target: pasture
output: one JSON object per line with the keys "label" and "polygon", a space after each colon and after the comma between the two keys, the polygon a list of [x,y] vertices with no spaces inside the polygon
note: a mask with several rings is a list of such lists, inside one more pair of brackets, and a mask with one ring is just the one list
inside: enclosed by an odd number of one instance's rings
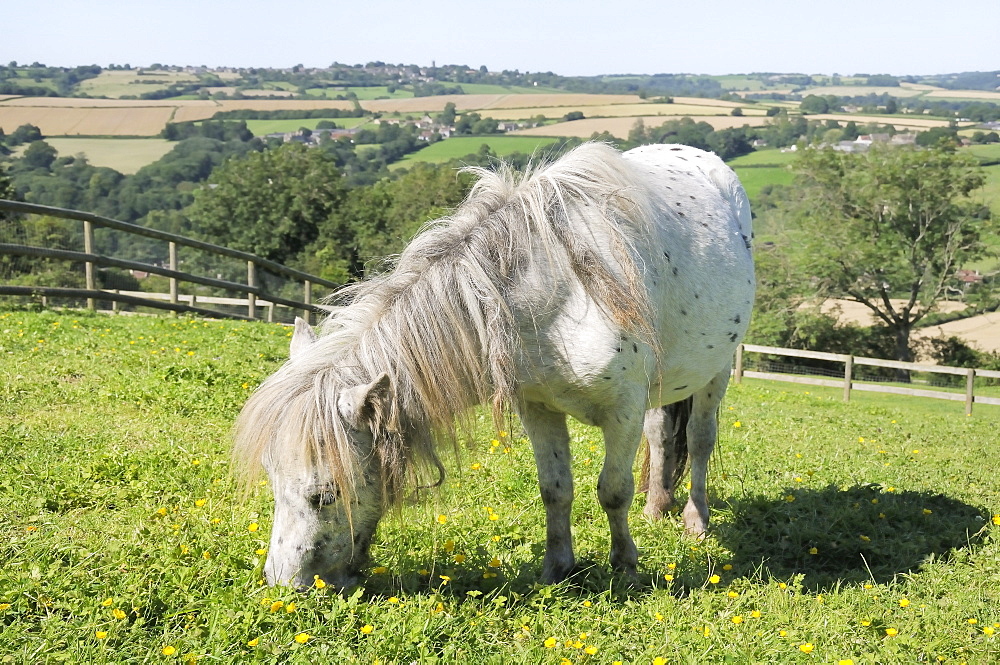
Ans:
{"label": "pasture", "polygon": [[425,493],[385,520],[376,538],[368,583],[347,597],[316,586],[301,594],[260,584],[271,514],[269,488],[255,485],[245,497],[229,475],[228,443],[231,424],[248,393],[286,356],[289,332],[279,325],[5,309],[0,316],[0,556],[0,652],[11,662],[367,662],[404,663],[439,658],[489,663],[540,662],[606,663],[725,662],[995,662],[1000,656],[1000,487],[995,474],[995,432],[1000,410],[983,408],[967,419],[956,404],[864,394],[844,405],[836,392],[754,382],[732,387],[722,407],[720,444],[710,474],[713,526],[705,541],[685,538],[677,515],[658,523],[646,522],[634,505],[631,523],[642,555],[638,582],[609,573],[607,529],[594,490],[602,454],[600,435],[588,427],[571,428],[575,483],[574,534],[580,558],[591,562],[571,582],[553,586],[537,585],[545,529],[531,452],[516,421],[496,432],[481,415],[478,428],[463,437],[443,488]]}
{"label": "pasture", "polygon": [[531,154],[540,149],[557,141],[557,139],[498,135],[500,136],[460,136],[437,142],[405,157],[391,166],[398,168],[411,166],[415,162],[443,163],[477,153],[485,143],[498,156],[503,157],[517,152]]}

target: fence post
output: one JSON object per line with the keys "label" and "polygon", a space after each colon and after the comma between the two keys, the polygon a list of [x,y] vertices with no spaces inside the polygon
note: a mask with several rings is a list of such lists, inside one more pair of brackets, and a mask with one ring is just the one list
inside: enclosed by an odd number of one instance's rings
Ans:
{"label": "fence post", "polygon": [[966,377],[966,398],[965,402],[966,410],[966,415],[970,416],[972,413],[974,401],[974,392],[975,370],[971,368],[967,370]]}
{"label": "fence post", "polygon": [[854,357],[849,355],[845,363],[844,382],[844,401],[849,403],[852,387]]}
{"label": "fence post", "polygon": [[737,346],[734,367],[734,384],[741,384],[743,373],[743,345],[742,343]]}
{"label": "fence post", "polygon": [[[309,306],[311,303],[311,292],[312,284],[310,280],[305,280],[304,285],[304,293],[303,302]],[[307,324],[311,324],[311,311],[308,307],[303,310],[303,318]]]}
{"label": "fence post", "polygon": [[[168,250],[169,270],[177,271],[177,244],[171,240],[168,245]],[[178,282],[176,277],[170,277],[169,282],[170,303],[174,304],[178,304]],[[178,313],[174,311],[174,317]]]}
{"label": "fence post", "polygon": [[[249,287],[256,287],[257,285],[255,265],[253,261],[247,261],[247,282]],[[255,318],[256,310],[256,293],[247,293],[248,311],[248,315],[251,319]]]}
{"label": "fence post", "polygon": [[[87,255],[93,254],[93,232],[92,223],[88,221],[84,221],[84,250]],[[88,260],[85,264],[85,274],[86,288],[91,291],[95,289],[94,270],[94,264]],[[93,312],[96,308],[96,300],[91,297],[87,299],[87,308]]]}

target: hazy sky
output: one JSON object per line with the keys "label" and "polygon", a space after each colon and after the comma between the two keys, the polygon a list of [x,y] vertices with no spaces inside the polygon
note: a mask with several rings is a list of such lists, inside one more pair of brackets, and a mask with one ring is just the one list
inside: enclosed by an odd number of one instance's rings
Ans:
{"label": "hazy sky", "polygon": [[998,0],[977,4],[948,5],[937,0],[844,0],[829,3],[812,0],[763,0],[751,3],[732,0],[636,0],[615,2],[591,0],[415,0],[285,1],[243,0],[0,0],[0,61],[68,66],[90,64],[253,66],[263,67],[326,66],[335,61],[350,64],[380,60],[388,63],[485,65],[492,70],[550,71],[564,75],[683,73],[719,74],[757,72],[928,74],[1000,69],[1000,31],[997,27]]}

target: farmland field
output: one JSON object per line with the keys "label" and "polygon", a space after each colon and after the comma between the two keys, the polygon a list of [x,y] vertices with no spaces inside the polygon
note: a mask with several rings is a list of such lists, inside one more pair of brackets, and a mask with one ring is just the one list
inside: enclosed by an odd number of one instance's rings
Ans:
{"label": "farmland field", "polygon": [[[303,127],[315,129],[317,124],[323,120],[321,117],[312,119],[268,120],[246,120],[248,128],[255,136],[263,136],[270,133],[287,132],[295,131]],[[327,118],[339,127],[352,128],[370,122],[371,118],[365,117],[359,118]]]}
{"label": "farmland field", "polygon": [[[581,111],[587,118],[602,117],[645,117],[661,115],[667,119],[671,117],[716,115],[721,116],[729,116],[732,109],[715,106],[682,104],[617,104],[570,107],[560,106],[514,108],[508,109],[492,108],[481,112],[485,115],[500,120],[516,120],[533,118],[540,115],[549,118],[559,118],[572,111]],[[750,107],[744,110],[745,116],[764,116],[767,110]]]}
{"label": "farmland field", "polygon": [[998,408],[984,406],[968,419],[954,403],[859,393],[846,405],[835,391],[752,381],[731,388],[721,410],[719,446],[710,475],[713,527],[704,541],[685,538],[676,514],[657,524],[644,520],[636,503],[631,525],[642,554],[638,581],[623,580],[607,567],[608,530],[594,492],[602,454],[600,432],[574,424],[570,429],[576,497],[572,522],[582,570],[571,583],[538,586],[544,525],[530,448],[516,422],[497,433],[484,420],[460,441],[461,458],[447,461],[448,481],[385,519],[375,540],[370,578],[360,591],[342,596],[317,586],[301,593],[260,585],[271,517],[269,487],[256,487],[245,497],[230,475],[227,450],[230,425],[246,396],[287,354],[288,330],[268,324],[3,310],[0,319],[0,557],[0,650],[10,662],[323,662],[332,661],[406,663],[436,659],[482,663],[574,662],[807,663],[997,662],[1000,657],[1000,487],[993,467]]}
{"label": "farmland field", "polygon": [[392,166],[399,168],[409,166],[414,162],[442,163],[478,152],[483,144],[489,145],[494,152],[501,157],[517,152],[531,154],[542,147],[555,143],[557,139],[544,137],[540,138],[511,136],[496,136],[464,137],[452,138],[434,143],[414,153],[408,155]]}
{"label": "farmland field", "polygon": [[81,153],[87,157],[88,162],[96,166],[112,168],[124,174],[132,174],[144,166],[156,161],[171,150],[177,144],[161,139],[131,139],[47,138],[47,143],[57,150],[60,156],[74,156]]}
{"label": "farmland field", "polygon": [[[510,133],[525,136],[551,136],[588,138],[594,134],[606,131],[615,137],[624,138],[640,118],[647,127],[658,126],[679,116],[648,116],[632,117],[590,118],[519,130]],[[707,122],[716,129],[721,129],[745,126],[760,126],[766,124],[770,119],[763,116],[747,116],[737,117],[729,115],[720,115],[716,116],[691,116],[695,122]]]}
{"label": "farmland field", "polygon": [[371,100],[379,98],[404,99],[413,97],[413,92],[406,90],[398,89],[391,93],[388,90],[386,86],[350,86],[352,87],[334,88],[311,88],[306,90],[308,96],[332,99],[338,96],[342,96],[352,91],[359,100]]}
{"label": "farmland field", "polygon": [[89,96],[118,98],[126,95],[133,96],[165,89],[174,84],[195,82],[199,79],[196,75],[180,72],[157,71],[121,70],[104,70],[96,77],[84,80],[79,85],[79,91]]}
{"label": "farmland field", "polygon": [[416,97],[409,99],[363,101],[361,105],[366,111],[388,113],[441,112],[448,103],[454,103],[458,111],[478,111],[492,117],[495,109],[508,109],[545,107],[552,106],[572,110],[576,107],[601,105],[642,103],[637,95],[608,95],[568,93],[556,94],[539,93],[535,94],[502,94],[480,94],[450,95],[427,97]]}

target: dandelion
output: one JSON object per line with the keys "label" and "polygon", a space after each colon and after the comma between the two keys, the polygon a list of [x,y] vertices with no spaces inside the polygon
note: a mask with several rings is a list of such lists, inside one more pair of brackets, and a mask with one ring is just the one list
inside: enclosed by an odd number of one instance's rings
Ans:
{"label": "dandelion", "polygon": [[675,563],[668,563],[667,566],[667,568],[671,570],[675,570],[677,566],[677,564]]}
{"label": "dandelion", "polygon": [[593,656],[597,654],[599,649],[595,646],[591,645],[585,648],[584,651],[587,655]]}
{"label": "dandelion", "polygon": [[[254,552],[258,555],[263,555],[267,552],[266,548],[259,548]],[[318,587],[321,588],[323,587]]]}
{"label": "dandelion", "polygon": [[548,637],[543,643],[544,647],[549,649],[554,648],[557,644],[557,640],[553,637]]}
{"label": "dandelion", "polygon": [[928,515],[932,514],[933,511],[925,508],[925,509],[921,510],[924,515]]}
{"label": "dandelion", "polygon": [[197,466],[201,463],[199,459],[194,459],[190,462],[193,466]]}
{"label": "dandelion", "polygon": [[285,609],[286,613],[294,613],[296,610],[296,606],[294,602],[291,602],[286,605]]}
{"label": "dandelion", "polygon": [[195,500],[195,505],[198,507],[202,507],[206,505],[208,499],[202,498]]}
{"label": "dandelion", "polygon": [[986,636],[990,637],[994,635],[995,631],[994,627],[990,626],[987,626],[982,629],[983,634]]}
{"label": "dandelion", "polygon": [[202,555],[204,559],[209,560],[213,557],[209,551],[204,551]]}
{"label": "dandelion", "polygon": [[106,631],[99,630],[95,632],[95,638],[98,640],[103,640],[107,638],[108,636],[108,632]]}
{"label": "dandelion", "polygon": [[738,593],[734,591],[729,591],[727,594],[728,597],[734,599],[739,598],[739,593]]}
{"label": "dandelion", "polygon": [[854,661],[851,659],[842,659],[838,661],[838,665],[854,665]]}
{"label": "dandelion", "polygon": [[162,653],[166,656],[170,656],[176,653],[176,647],[169,645],[162,647]]}
{"label": "dandelion", "polygon": [[305,632],[295,634],[294,640],[299,644],[306,644],[312,637],[311,635]]}
{"label": "dandelion", "polygon": [[474,471],[479,470],[482,468],[481,464],[479,463],[473,463],[470,468]]}
{"label": "dandelion", "polygon": [[440,524],[445,524],[447,521],[447,516],[443,514],[439,514],[437,517],[437,522]]}
{"label": "dandelion", "polygon": [[255,522],[253,522],[248,525],[247,530],[248,528],[248,532],[253,533],[257,532],[259,528],[259,524]]}
{"label": "dandelion", "polygon": [[663,622],[664,620],[664,615],[658,612],[657,611],[654,615],[654,619],[659,622]]}
{"label": "dandelion", "polygon": [[674,580],[674,576],[672,574],[666,573],[668,574],[664,574],[664,579],[669,582]]}
{"label": "dandelion", "polygon": [[798,646],[799,650],[804,653],[809,654],[814,650],[815,646],[811,643],[805,643]]}
{"label": "dandelion", "polygon": [[757,610],[753,610],[752,612],[751,610],[750,616],[753,618],[760,618],[761,616],[761,612]]}
{"label": "dandelion", "polygon": [[889,637],[893,637],[897,635],[898,635],[898,630],[895,628],[886,628],[885,630],[885,634]]}
{"label": "dandelion", "polygon": [[[377,575],[384,574],[388,573],[388,568],[384,566],[379,566],[372,569],[372,573]],[[430,574],[428,573],[421,573],[424,574]]]}
{"label": "dandelion", "polygon": [[160,507],[156,512],[157,515],[162,517],[167,515],[167,509],[164,507]]}
{"label": "dandelion", "polygon": [[[666,658],[660,657],[655,657],[653,660],[652,665],[667,665],[668,662]],[[620,661],[615,661],[618,662],[622,662]]]}
{"label": "dandelion", "polygon": [[372,633],[374,629],[374,627],[370,624],[366,624],[360,628],[360,632],[363,634],[367,635]]}
{"label": "dandelion", "polygon": [[456,554],[453,558],[454,562],[458,564],[464,563],[466,556],[462,554]]}
{"label": "dandelion", "polygon": [[742,427],[742,423],[738,420],[733,423],[733,427],[736,428],[740,428]]}
{"label": "dandelion", "polygon": [[992,518],[992,523],[995,525],[1000,525],[1000,514],[994,514]]}
{"label": "dandelion", "polygon": [[736,615],[731,618],[732,623],[738,625],[742,624],[744,620],[744,619],[741,615]]}
{"label": "dandelion", "polygon": [[731,571],[733,568],[732,564],[726,564],[722,567],[724,571]]}
{"label": "dandelion", "polygon": [[584,600],[582,604],[584,607],[588,607],[588,608],[592,606],[592,602],[588,600]]}
{"label": "dandelion", "polygon": [[279,600],[273,602],[270,606],[270,612],[276,612],[284,607],[284,602]]}
{"label": "dandelion", "polygon": [[718,584],[721,580],[720,576],[716,575],[712,575],[708,580],[710,584]]}
{"label": "dandelion", "polygon": [[872,623],[871,620],[865,619],[860,621],[860,624],[864,627],[870,627]]}
{"label": "dandelion", "polygon": [[439,576],[442,581],[442,585],[446,585],[453,579],[446,575],[441,575]]}
{"label": "dandelion", "polygon": [[487,565],[490,567],[495,568],[499,568],[502,564],[498,557],[494,557]]}
{"label": "dandelion", "polygon": [[967,623],[971,625],[974,625],[978,623],[978,620],[974,618],[971,618],[967,620]]}
{"label": "dandelion", "polygon": [[910,601],[908,599],[904,598],[899,600],[899,606],[903,608],[907,607],[910,605]]}
{"label": "dandelion", "polygon": [[102,601],[101,605],[105,607],[109,607],[113,605],[114,603],[113,598],[110,597]]}

